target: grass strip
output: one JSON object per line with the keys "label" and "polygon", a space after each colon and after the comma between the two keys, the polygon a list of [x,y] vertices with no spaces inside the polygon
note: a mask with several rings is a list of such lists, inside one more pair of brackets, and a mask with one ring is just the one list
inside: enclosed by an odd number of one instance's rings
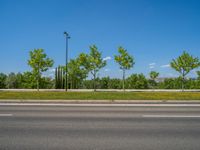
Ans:
{"label": "grass strip", "polygon": [[200,92],[5,92],[1,91],[0,94],[0,100],[4,99],[4,100],[8,99],[27,100],[33,99],[36,100],[200,100]]}

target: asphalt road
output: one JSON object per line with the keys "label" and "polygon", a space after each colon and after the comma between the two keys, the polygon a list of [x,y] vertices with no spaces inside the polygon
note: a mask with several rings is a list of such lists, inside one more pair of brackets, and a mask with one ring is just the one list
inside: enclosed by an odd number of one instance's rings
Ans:
{"label": "asphalt road", "polygon": [[80,150],[196,150],[200,149],[200,107],[191,106],[183,107],[174,106],[170,107],[162,106],[163,107],[149,106],[142,106],[138,107],[134,106],[128,107],[86,107],[61,106],[57,107],[49,106],[0,106],[0,150]]}

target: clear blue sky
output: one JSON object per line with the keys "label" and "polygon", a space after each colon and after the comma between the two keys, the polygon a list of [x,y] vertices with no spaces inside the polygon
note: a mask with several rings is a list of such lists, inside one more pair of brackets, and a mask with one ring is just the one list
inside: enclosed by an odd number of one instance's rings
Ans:
{"label": "clear blue sky", "polygon": [[[69,44],[69,57],[74,58],[81,52],[89,52],[89,45],[96,44],[100,51],[102,51],[103,57],[112,57],[107,61],[108,65],[100,72],[99,76],[109,75],[112,77],[122,77],[118,65],[114,62],[113,55],[117,53],[118,46],[122,46],[128,50],[130,54],[134,56],[136,63],[133,69],[126,74],[137,73],[143,73],[146,75],[152,70],[159,71],[162,76],[176,76],[177,74],[172,69],[167,66],[171,60],[181,54],[185,50],[195,56],[200,57],[200,0],[0,0],[0,72],[8,73],[11,72],[21,72],[30,70],[27,64],[27,60],[29,55],[29,51],[35,48],[43,48],[48,55],[56,61],[54,67],[60,64],[65,64],[65,41],[63,31],[68,31],[71,37]],[[194,72],[189,76],[195,76]]]}

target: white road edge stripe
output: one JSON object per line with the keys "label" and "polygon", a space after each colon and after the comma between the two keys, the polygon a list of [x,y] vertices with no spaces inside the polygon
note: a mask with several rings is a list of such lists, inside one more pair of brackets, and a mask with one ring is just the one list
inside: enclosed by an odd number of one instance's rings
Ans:
{"label": "white road edge stripe", "polygon": [[1,117],[13,116],[13,114],[0,114],[0,118]]}
{"label": "white road edge stripe", "polygon": [[142,117],[147,118],[200,118],[200,116],[194,115],[142,115]]}
{"label": "white road edge stripe", "polygon": [[71,106],[78,107],[76,106],[81,107],[111,107],[111,106],[113,107],[118,106],[123,107],[127,106],[127,107],[131,106],[140,107],[153,107],[151,106],[160,107],[200,107],[200,104],[68,104],[52,103],[0,103],[0,106]]}

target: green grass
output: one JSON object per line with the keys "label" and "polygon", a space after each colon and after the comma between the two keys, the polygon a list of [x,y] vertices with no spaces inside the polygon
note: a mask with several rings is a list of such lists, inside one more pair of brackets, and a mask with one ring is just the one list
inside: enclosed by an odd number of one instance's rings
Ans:
{"label": "green grass", "polygon": [[0,100],[4,99],[11,99],[26,100],[30,99],[39,100],[200,100],[200,92],[124,92],[76,92],[0,92]]}

